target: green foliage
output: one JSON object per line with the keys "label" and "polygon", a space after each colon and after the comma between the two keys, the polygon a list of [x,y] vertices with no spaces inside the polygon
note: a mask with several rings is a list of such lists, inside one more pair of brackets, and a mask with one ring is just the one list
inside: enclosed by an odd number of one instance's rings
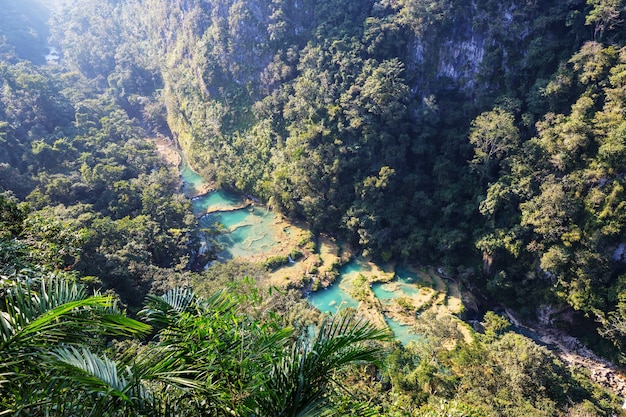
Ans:
{"label": "green foliage", "polygon": [[612,32],[616,30],[623,21],[623,16],[626,11],[626,6],[623,1],[615,0],[602,2],[597,0],[588,0],[587,4],[593,7],[586,17],[585,24],[594,26],[594,39],[601,39],[606,32]]}
{"label": "green foliage", "polygon": [[363,342],[381,340],[389,340],[390,334],[385,330],[378,329],[364,320],[357,318],[354,313],[350,312],[331,317],[323,321],[315,335],[301,339],[282,360],[274,365],[271,373],[274,377],[263,391],[271,394],[255,398],[255,409],[262,415],[296,415],[305,414],[320,415],[330,404],[327,394],[329,384],[335,371],[354,363],[379,363],[380,348],[373,345],[358,345]]}
{"label": "green foliage", "polygon": [[[16,414],[36,414],[54,406],[49,402],[59,394],[64,398],[62,385],[50,378],[58,375],[55,366],[49,359],[65,346],[76,345],[99,345],[101,335],[110,336],[144,335],[149,332],[150,326],[128,318],[119,310],[113,297],[100,295],[88,296],[85,289],[62,276],[39,276],[28,279],[13,275],[2,276],[0,328],[0,373],[2,377],[0,388],[0,400],[3,409]],[[61,399],[60,406],[66,408]]]}
{"label": "green foliage", "polygon": [[360,274],[349,282],[350,287],[350,292],[356,300],[364,301],[368,300],[371,296],[371,292],[370,285],[368,278],[362,274]]}
{"label": "green foliage", "polygon": [[290,253],[289,256],[290,257],[292,261],[296,261],[300,259],[304,256],[302,252],[299,250],[294,248]]}
{"label": "green foliage", "polygon": [[276,269],[289,263],[289,260],[288,255],[276,255],[266,259],[263,263],[263,265],[267,270],[271,271]]}
{"label": "green foliage", "polygon": [[[393,352],[389,357],[390,376],[395,392],[393,405],[388,408],[390,415],[510,416],[527,414],[540,416],[563,415],[574,410],[587,410],[593,415],[603,415],[620,406],[619,400],[607,401],[605,395],[573,375],[549,350],[518,334],[506,331],[507,322],[493,313],[485,315],[485,338],[470,331],[471,341],[465,339],[453,319],[424,314],[418,321],[419,330],[424,335],[424,339]],[[405,414],[393,414],[391,410],[402,410]],[[401,401],[405,394],[414,401]]]}
{"label": "green foliage", "polygon": [[[183,288],[172,290],[160,297],[150,296],[141,315],[151,326],[129,318],[119,311],[112,296],[88,296],[85,289],[58,276],[25,280],[15,276],[2,276],[0,328],[0,402],[4,410],[14,414],[97,415],[247,415],[251,413],[269,415],[310,412],[329,412],[332,408],[330,388],[335,372],[357,363],[377,363],[381,349],[371,343],[377,340],[388,340],[389,334],[348,313],[326,319],[314,334],[306,334],[294,339],[292,328],[280,326],[273,315],[258,316],[244,313],[243,307],[259,306],[254,294],[221,291],[206,299],[196,297],[191,290]],[[120,343],[106,351],[103,337],[144,336],[152,330],[154,340],[142,344],[132,340]]]}
{"label": "green foliage", "polygon": [[266,277],[267,271],[263,266],[246,262],[242,260],[233,260],[221,263],[214,263],[201,273],[194,276],[191,282],[191,284],[197,294],[206,297],[235,282],[246,276],[252,277],[256,280],[261,281]]}
{"label": "green foliage", "polygon": [[[106,288],[116,288],[123,298],[137,305],[149,289],[154,267],[184,266],[190,238],[189,231],[195,221],[190,212],[190,202],[180,195],[178,179],[156,154],[152,145],[144,139],[146,134],[129,114],[133,109],[122,109],[124,104],[116,92],[100,90],[81,75],[45,67],[37,67],[27,62],[2,63],[0,74],[3,86],[0,96],[0,129],[2,139],[0,187],[11,191],[28,202],[32,211],[17,228],[15,216],[6,218],[14,224],[2,224],[2,247],[3,269],[14,270],[35,266],[51,269],[75,269],[86,275],[97,276]],[[6,234],[7,227],[11,232],[10,239]]]}
{"label": "green foliage", "polygon": [[0,194],[0,208],[3,219],[0,223],[0,258],[3,262],[0,266],[0,272],[6,273],[15,272],[24,269],[40,269],[49,270],[70,269],[77,263],[80,256],[82,246],[90,236],[88,230],[79,226],[73,221],[65,221],[38,213],[28,213],[27,206],[19,204],[16,199],[7,194]]}
{"label": "green foliage", "polygon": [[27,215],[27,211],[25,207],[18,205],[17,199],[6,193],[0,194],[0,214],[1,212],[0,221],[0,238],[5,239],[19,236],[24,226],[24,222]]}
{"label": "green foliage", "polygon": [[[224,291],[204,300],[196,298],[187,290],[176,290],[161,297],[151,297],[149,307],[143,312],[151,323],[162,328],[159,342],[177,357],[184,359],[185,373],[207,378],[210,384],[203,384],[207,389],[192,403],[197,408],[188,410],[194,414],[201,410],[216,415],[228,414],[245,415],[251,412],[264,415],[280,415],[328,408],[327,386],[334,371],[351,363],[374,360],[378,349],[358,346],[361,341],[385,338],[387,334],[355,319],[351,314],[329,319],[323,323],[315,336],[305,335],[292,345],[289,341],[293,330],[286,328],[281,330],[271,318],[266,322],[260,322],[252,315],[243,315],[237,310],[238,305],[256,304],[253,299],[227,295]],[[200,356],[190,357],[190,352],[203,352]],[[212,398],[208,402],[201,398]]]}
{"label": "green foliage", "polygon": [[491,311],[488,311],[483,318],[484,322],[484,326],[485,334],[488,338],[493,339],[497,337],[502,335],[509,330],[510,325],[509,321],[505,318],[498,315]]}
{"label": "green foliage", "polygon": [[[0,23],[0,190],[14,193],[0,196],[0,273],[8,276],[23,271],[72,269],[80,280],[116,291],[135,310],[149,290],[191,283],[205,296],[246,274],[263,279],[262,268],[236,263],[214,266],[201,274],[184,273],[190,247],[197,248],[189,202],[180,195],[175,173],[164,166],[144,137],[174,134],[189,160],[208,180],[258,196],[284,215],[305,220],[315,232],[330,232],[380,261],[411,260],[456,266],[483,263],[483,275],[467,282],[501,301],[531,311],[537,303],[564,303],[601,322],[600,332],[621,348],[624,342],[623,245],[626,224],[624,115],[626,63],[623,1],[464,2],[453,0],[429,1],[244,1],[76,0],[55,11],[50,32],[63,57],[60,66],[41,66],[44,9],[7,0]],[[259,324],[234,307],[233,299],[217,298],[193,311],[177,312],[161,337],[181,349],[176,357],[135,346],[138,363],[96,346],[60,347],[45,358],[69,372],[54,388],[60,402],[71,404],[65,415],[113,414],[117,411],[147,415],[147,404],[162,415],[224,411],[278,414],[271,404],[251,403],[275,374],[282,389],[274,403],[305,414],[302,391],[310,391],[312,404],[329,398],[295,378],[296,373],[317,372],[313,338],[283,350],[295,335],[282,334],[270,319]],[[538,415],[593,413],[609,409],[587,394],[580,396],[547,352],[505,332],[506,324],[488,314],[485,340],[460,343],[454,323],[436,320],[441,329],[424,331],[428,341],[403,356],[393,385],[404,392],[396,404],[399,414]],[[292,293],[268,300],[290,325],[306,314]],[[197,350],[212,353],[191,366],[183,355]],[[72,400],[73,383],[86,383],[88,389]],[[270,270],[288,261],[282,256],[267,263]],[[315,248],[310,236],[299,244],[307,252]],[[245,302],[246,315],[262,309]],[[22,396],[34,405],[40,392]],[[403,409],[406,396],[417,401]],[[178,408],[168,405],[192,397]],[[212,324],[207,316],[224,314]],[[255,295],[247,288],[235,295]]]}
{"label": "green foliage", "polygon": [[518,146],[519,142],[519,133],[514,124],[514,120],[513,115],[500,108],[496,108],[493,110],[479,115],[472,123],[469,138],[470,143],[474,146],[474,157],[471,161],[472,166],[481,172],[481,177],[489,176],[495,159],[497,161],[504,159],[507,154]]}

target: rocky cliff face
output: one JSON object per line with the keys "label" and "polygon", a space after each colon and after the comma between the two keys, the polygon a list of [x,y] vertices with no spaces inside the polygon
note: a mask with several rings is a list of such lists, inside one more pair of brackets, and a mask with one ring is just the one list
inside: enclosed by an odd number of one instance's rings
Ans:
{"label": "rocky cliff face", "polygon": [[469,98],[496,92],[518,91],[521,84],[528,90],[537,77],[547,76],[553,72],[559,61],[571,50],[573,37],[563,42],[569,31],[584,24],[580,17],[585,2],[573,1],[562,4],[552,1],[539,1],[525,2],[514,0],[495,4],[489,1],[457,6],[427,31],[414,31],[408,54],[407,65],[416,75],[415,89],[425,95],[439,89],[457,89]]}
{"label": "rocky cliff face", "polygon": [[[319,3],[308,0],[284,0],[280,1],[258,0],[209,0],[204,2],[188,1],[179,8],[180,27],[187,28],[178,35],[179,39],[192,37],[173,45],[183,53],[196,54],[197,73],[203,75],[199,83],[202,91],[212,91],[216,95],[215,86],[231,82],[248,88],[267,83],[267,67],[288,53],[295,57],[309,43],[322,43],[334,35],[343,42],[356,35],[355,28],[369,27],[372,20],[384,21],[379,37],[391,36],[385,31],[397,30],[400,44],[406,45],[406,50],[398,52],[406,65],[408,78],[416,93],[423,96],[441,91],[458,90],[470,99],[497,92],[516,89],[536,77],[552,73],[563,53],[562,38],[576,24],[576,17],[585,4],[583,0],[573,0],[563,4],[554,0],[462,2],[458,0],[433,0],[417,6],[407,1],[368,1],[357,6],[341,1]],[[186,51],[180,44],[195,45],[195,50]],[[375,52],[377,45],[369,45],[369,49]]]}

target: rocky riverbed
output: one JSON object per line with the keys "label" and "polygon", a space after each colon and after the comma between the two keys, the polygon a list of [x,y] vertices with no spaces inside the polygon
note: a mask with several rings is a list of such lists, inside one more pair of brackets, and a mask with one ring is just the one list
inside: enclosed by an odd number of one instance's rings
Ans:
{"label": "rocky riverbed", "polygon": [[596,355],[579,340],[563,331],[538,322],[525,323],[518,319],[515,313],[508,309],[505,309],[505,314],[514,325],[530,331],[534,340],[550,347],[559,358],[570,367],[588,371],[593,381],[609,389],[617,395],[622,397],[626,397],[626,379],[615,364]]}

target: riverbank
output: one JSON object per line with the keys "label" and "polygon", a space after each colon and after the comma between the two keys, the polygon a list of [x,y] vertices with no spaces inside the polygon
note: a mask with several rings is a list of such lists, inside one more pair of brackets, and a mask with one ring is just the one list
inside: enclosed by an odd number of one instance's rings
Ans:
{"label": "riverbank", "polygon": [[[180,151],[177,147],[176,143],[173,139],[165,137],[156,137],[148,139],[156,146],[156,151],[163,158],[166,163],[172,167],[180,170],[182,169],[183,159]],[[186,197],[193,198],[204,195],[215,190],[215,185],[203,179],[202,182],[195,183],[190,193],[186,190]],[[189,167],[194,173],[193,169]]]}
{"label": "riverbank", "polygon": [[164,160],[168,164],[174,167],[179,167],[182,161],[182,158],[180,154],[175,148],[175,144],[173,140],[169,138],[163,137],[155,137],[148,140],[155,145],[157,152]]}
{"label": "riverbank", "polygon": [[621,372],[616,365],[598,356],[585,346],[577,339],[562,330],[547,326],[537,322],[526,323],[521,321],[514,312],[505,308],[504,313],[513,325],[528,331],[528,337],[541,344],[548,346],[568,367],[588,373],[591,380],[610,390],[620,397],[626,397],[626,378]]}
{"label": "riverbank", "polygon": [[[404,341],[418,337],[409,331],[416,323],[418,315],[426,311],[432,311],[437,315],[460,316],[463,306],[458,285],[454,280],[446,279],[432,268],[404,267],[401,273],[394,263],[379,265],[370,260],[357,256],[349,244],[340,244],[332,237],[325,235],[313,236],[305,224],[288,220],[278,213],[273,213],[253,198],[216,190],[185,162],[175,143],[167,138],[155,138],[154,142],[158,151],[168,163],[179,168],[184,184],[185,194],[192,199],[194,212],[201,228],[210,228],[215,223],[221,224],[225,230],[215,240],[226,248],[217,255],[220,261],[236,258],[252,263],[267,265],[268,275],[258,284],[269,287],[300,289],[305,297],[313,298],[322,294],[330,299],[327,311],[335,311],[347,297],[353,300],[349,304],[358,310],[361,316],[382,327],[390,326],[406,335]],[[335,291],[341,295],[333,300]],[[472,338],[468,332],[466,339]]]}
{"label": "riverbank", "polygon": [[[310,291],[317,289],[324,293],[335,284],[356,300],[355,307],[361,316],[382,327],[391,326],[397,334],[401,326],[406,340],[410,340],[412,335],[407,331],[416,324],[418,315],[431,310],[437,315],[460,316],[464,308],[462,293],[458,282],[431,268],[409,267],[402,273],[397,273],[394,264],[379,266],[367,259],[357,258],[348,245],[340,245],[331,237],[323,235],[314,238],[304,224],[292,222],[275,213],[271,217],[271,221],[264,225],[260,236],[253,236],[249,239],[253,242],[263,239],[266,234],[271,242],[270,249],[266,251],[252,249],[241,259],[254,263],[263,263],[273,257],[282,257],[290,261],[269,272],[267,279],[260,283],[269,287],[302,289],[305,296],[315,296]],[[620,396],[626,395],[626,381],[615,366],[595,355],[575,339],[554,329],[535,324],[526,327],[537,335],[536,342],[556,347],[555,351],[564,363],[589,373],[592,380],[610,389]],[[174,167],[181,168],[184,161],[174,142],[166,138],[155,138],[151,140],[167,163]],[[261,205],[253,199],[241,197],[235,205],[207,207],[203,215],[217,211],[246,213]],[[214,188],[191,170],[196,178],[192,185],[193,193],[189,196],[196,203]],[[459,321],[459,327],[467,342],[471,342],[471,332]],[[245,219],[237,228],[248,228],[253,225]],[[336,281],[341,271],[342,279]]]}

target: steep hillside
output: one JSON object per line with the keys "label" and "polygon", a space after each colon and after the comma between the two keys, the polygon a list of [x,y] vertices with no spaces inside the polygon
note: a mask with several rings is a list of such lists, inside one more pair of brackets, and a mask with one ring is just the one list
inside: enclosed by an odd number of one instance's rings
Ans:
{"label": "steep hillside", "polygon": [[[626,332],[626,172],[624,0],[589,1],[334,0],[78,0],[58,3],[48,28],[41,26],[47,12],[29,2],[4,1],[0,30],[0,409],[16,415],[309,415],[312,406],[322,415],[435,416],[610,416],[621,413],[623,386],[611,393],[591,381],[620,382],[615,370],[578,343],[562,344],[578,331],[595,350],[622,362]],[[192,273],[188,254],[199,251],[197,224],[176,172],[159,157],[152,142],[169,143],[172,137],[199,172],[217,186],[243,191],[312,230],[297,239],[313,254],[316,240],[346,243],[376,261],[430,265],[443,275],[413,297],[401,297],[391,308],[376,300],[364,273],[351,278],[351,291],[365,303],[410,317],[416,340],[403,347],[349,311],[316,327],[321,315],[294,288],[267,292],[244,277],[286,285],[285,275],[268,278],[267,269],[291,259],[283,255],[257,265],[235,260]],[[486,309],[491,307],[523,322],[537,312],[534,338],[560,346],[562,357],[509,329],[508,320]],[[465,309],[445,298],[444,290],[458,298],[469,293],[478,313],[472,327],[451,314],[435,314],[444,305],[462,315]],[[56,45],[60,59],[45,63],[41,58],[43,41]],[[115,309],[117,297],[141,323]],[[205,257],[210,260],[219,245],[211,243]],[[309,267],[317,269],[321,260],[313,255]],[[107,291],[107,296],[86,296],[93,290]],[[217,231],[203,229],[209,243]]]}
{"label": "steep hillside", "polygon": [[306,220],[314,232],[325,231],[354,244],[378,260],[413,260],[474,269],[465,282],[508,304],[563,303],[605,321],[607,334],[615,334],[609,323],[619,323],[620,276],[624,267],[618,251],[625,239],[621,211],[623,172],[620,155],[623,146],[621,78],[624,6],[621,1],[466,2],[453,0],[347,1],[130,0],[76,8],[57,16],[52,34],[64,51],[66,65],[97,81],[99,88],[108,89],[128,113],[143,120],[146,127],[159,134],[173,133],[197,171],[217,185],[251,193],[288,216]]}

